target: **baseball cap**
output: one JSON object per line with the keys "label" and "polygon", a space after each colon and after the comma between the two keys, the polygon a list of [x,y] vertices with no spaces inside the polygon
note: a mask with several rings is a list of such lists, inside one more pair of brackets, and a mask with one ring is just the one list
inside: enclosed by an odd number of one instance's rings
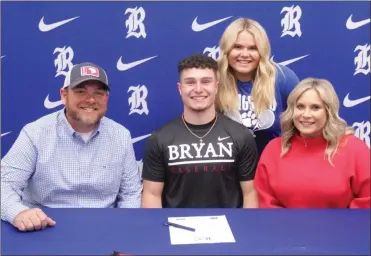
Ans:
{"label": "baseball cap", "polygon": [[79,64],[75,64],[69,71],[66,76],[63,87],[64,88],[68,87],[69,88],[74,88],[82,83],[86,81],[93,80],[101,82],[105,86],[107,90],[110,90],[110,87],[108,83],[108,80],[106,72],[100,67],[93,63],[89,62]]}

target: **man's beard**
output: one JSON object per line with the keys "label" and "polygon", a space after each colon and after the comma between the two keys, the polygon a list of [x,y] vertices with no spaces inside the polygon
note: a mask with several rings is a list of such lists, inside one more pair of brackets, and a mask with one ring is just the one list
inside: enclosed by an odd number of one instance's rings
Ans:
{"label": "man's beard", "polygon": [[77,113],[77,114],[74,118],[75,120],[87,125],[91,125],[96,124],[101,117],[99,116],[92,116],[86,117],[88,116],[81,115]]}
{"label": "man's beard", "polygon": [[69,109],[67,109],[67,114],[74,120],[82,124],[87,125],[93,125],[97,123],[104,115],[104,113],[102,113],[98,115],[96,114],[91,116],[87,116],[78,112],[79,111],[73,111]]}

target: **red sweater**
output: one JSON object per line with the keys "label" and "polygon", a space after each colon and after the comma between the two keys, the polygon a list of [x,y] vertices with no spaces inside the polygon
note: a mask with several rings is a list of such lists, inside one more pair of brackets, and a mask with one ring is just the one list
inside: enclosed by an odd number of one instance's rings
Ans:
{"label": "red sweater", "polygon": [[343,137],[342,142],[346,142],[343,146],[339,146],[338,150],[333,159],[334,167],[331,166],[327,158],[324,154],[326,147],[326,140],[322,137],[311,139],[304,139],[298,135],[294,135],[291,147],[286,155],[280,158],[281,148],[281,138],[273,139],[265,148],[259,161],[254,182],[259,198],[260,208],[370,208],[370,150],[363,141],[352,135]]}

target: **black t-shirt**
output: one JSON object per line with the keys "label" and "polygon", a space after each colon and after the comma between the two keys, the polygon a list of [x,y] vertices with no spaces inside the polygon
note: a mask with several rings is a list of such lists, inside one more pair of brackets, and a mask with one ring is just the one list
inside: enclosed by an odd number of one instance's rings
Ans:
{"label": "black t-shirt", "polygon": [[[148,140],[143,159],[143,167],[142,178],[149,181],[164,182],[164,187],[162,195],[162,201],[163,207],[176,208],[231,208],[242,207],[243,200],[240,181],[248,181],[254,179],[258,158],[257,147],[252,134],[246,127],[219,113],[215,125],[208,135],[204,137],[202,142],[187,129],[183,122],[182,117],[178,117],[153,133]],[[211,128],[214,120],[208,124],[202,125],[195,125],[187,124],[193,133],[201,137]]]}

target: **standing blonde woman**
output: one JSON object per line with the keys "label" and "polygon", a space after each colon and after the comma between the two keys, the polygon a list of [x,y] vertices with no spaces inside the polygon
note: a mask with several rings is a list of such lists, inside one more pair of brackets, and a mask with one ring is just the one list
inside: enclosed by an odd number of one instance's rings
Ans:
{"label": "standing blonde woman", "polygon": [[287,67],[275,63],[270,59],[271,55],[271,49],[269,40],[265,30],[259,23],[253,20],[244,18],[239,18],[231,23],[226,29],[223,34],[220,41],[220,53],[219,66],[220,82],[219,91],[217,97],[217,108],[222,112],[231,118],[243,124],[251,130],[255,137],[259,153],[259,155],[270,140],[281,135],[281,131],[279,121],[279,114],[285,110],[287,98],[289,94],[299,81],[295,73]]}
{"label": "standing blonde woman", "polygon": [[281,116],[282,136],[271,141],[266,147],[259,161],[254,183],[256,189],[258,193],[260,207],[267,208],[370,208],[370,151],[366,144],[353,134],[353,130],[339,115],[339,100],[331,83],[327,80],[309,78],[300,82],[288,98],[288,108]]}

